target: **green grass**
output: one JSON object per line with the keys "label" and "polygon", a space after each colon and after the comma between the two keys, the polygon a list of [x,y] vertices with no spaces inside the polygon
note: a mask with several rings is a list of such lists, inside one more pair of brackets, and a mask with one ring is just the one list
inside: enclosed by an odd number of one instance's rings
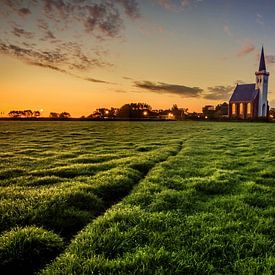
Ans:
{"label": "green grass", "polygon": [[40,228],[32,227],[27,227],[23,228],[15,228],[8,232],[5,232],[0,238],[0,270],[1,274],[30,274],[37,271],[47,263],[58,255],[64,248],[64,242],[58,235]]}
{"label": "green grass", "polygon": [[[275,158],[274,125],[259,123],[145,122],[103,122],[45,122],[41,123],[21,122],[1,123],[0,147],[0,209],[1,217],[0,228],[3,237],[17,230],[18,226],[36,228],[41,227],[66,239],[66,249],[52,262],[46,256],[39,268],[41,274],[185,274],[271,274],[275,272],[275,232],[274,228],[275,202]],[[16,253],[6,257],[18,262]],[[32,257],[24,253],[27,263]]]}

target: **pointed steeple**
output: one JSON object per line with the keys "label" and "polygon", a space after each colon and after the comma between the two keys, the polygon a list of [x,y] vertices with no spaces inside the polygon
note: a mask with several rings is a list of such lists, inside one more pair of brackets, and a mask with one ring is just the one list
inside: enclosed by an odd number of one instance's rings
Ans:
{"label": "pointed steeple", "polygon": [[265,57],[264,54],[264,49],[262,46],[261,56],[259,68],[259,71],[266,71]]}

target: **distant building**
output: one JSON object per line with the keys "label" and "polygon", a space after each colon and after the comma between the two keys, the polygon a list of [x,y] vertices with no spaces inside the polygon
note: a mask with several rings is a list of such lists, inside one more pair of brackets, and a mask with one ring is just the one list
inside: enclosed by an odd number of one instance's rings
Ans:
{"label": "distant building", "polygon": [[159,114],[159,118],[163,120],[175,120],[175,116],[173,114],[171,110],[163,110],[165,111],[160,111]]}
{"label": "distant building", "polygon": [[256,77],[256,84],[237,84],[237,85],[230,99],[229,104],[229,117],[232,118],[246,119],[251,118],[251,119],[258,118],[267,118],[269,110],[268,101],[268,88],[269,72],[267,72],[265,62],[264,49],[262,48],[259,70],[255,73]]}
{"label": "distant building", "polygon": [[215,107],[212,105],[207,105],[202,108],[202,112],[204,116],[204,117],[209,118],[214,118],[215,114]]}
{"label": "distant building", "polygon": [[216,113],[217,117],[224,117],[224,118],[228,117],[228,114],[229,104],[225,102],[222,104],[220,104],[216,106]]}

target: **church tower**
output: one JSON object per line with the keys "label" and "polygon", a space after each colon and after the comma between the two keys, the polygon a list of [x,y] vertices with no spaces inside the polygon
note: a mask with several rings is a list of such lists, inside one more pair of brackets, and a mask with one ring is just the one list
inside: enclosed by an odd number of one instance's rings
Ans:
{"label": "church tower", "polygon": [[268,88],[269,72],[266,71],[265,57],[264,54],[264,49],[262,46],[261,56],[260,60],[259,71],[255,73],[256,77],[256,88],[259,92],[258,114],[258,117],[267,117],[268,113]]}

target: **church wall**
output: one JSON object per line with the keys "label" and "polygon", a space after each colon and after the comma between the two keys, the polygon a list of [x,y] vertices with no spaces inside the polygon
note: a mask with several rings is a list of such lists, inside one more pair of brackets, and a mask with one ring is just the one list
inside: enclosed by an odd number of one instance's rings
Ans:
{"label": "church wall", "polygon": [[[253,119],[258,117],[258,101],[256,98],[256,100],[251,102],[230,102],[229,105],[229,118],[248,119]],[[233,114],[233,110],[232,105],[235,104],[236,106],[236,112],[237,113]],[[243,103],[243,114],[240,113],[240,104]],[[250,103],[251,105],[251,110],[250,114],[246,113],[248,112],[248,104]]]}

